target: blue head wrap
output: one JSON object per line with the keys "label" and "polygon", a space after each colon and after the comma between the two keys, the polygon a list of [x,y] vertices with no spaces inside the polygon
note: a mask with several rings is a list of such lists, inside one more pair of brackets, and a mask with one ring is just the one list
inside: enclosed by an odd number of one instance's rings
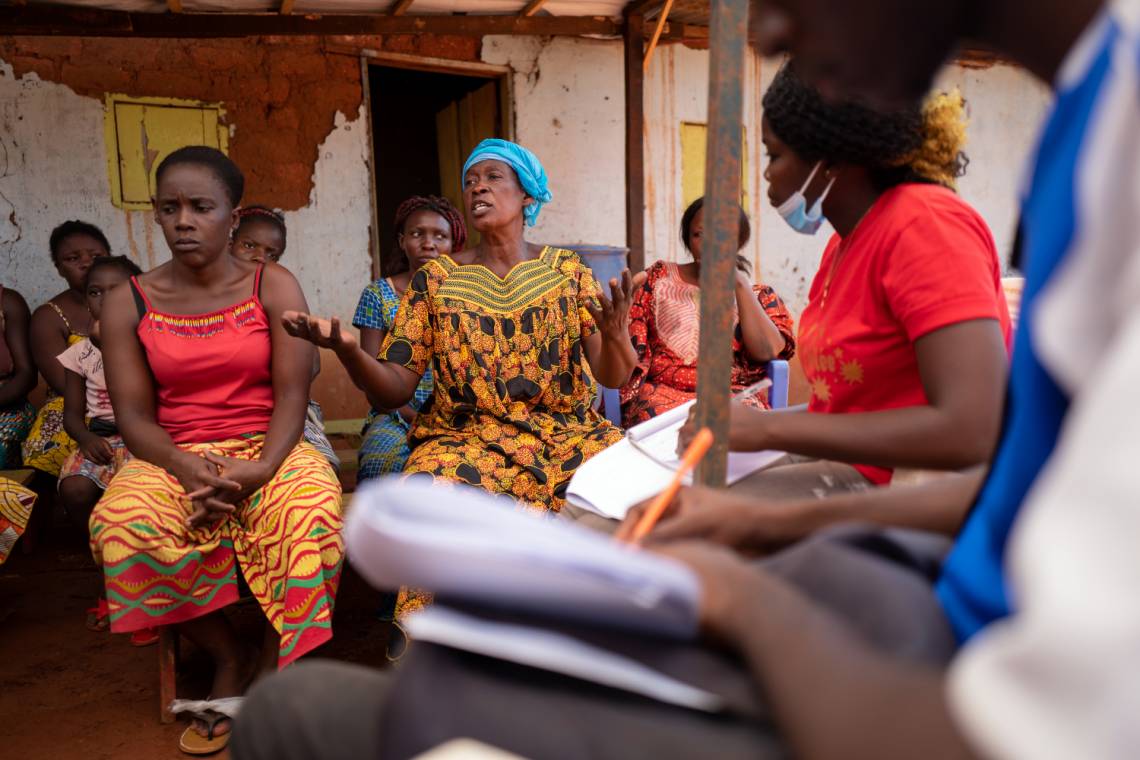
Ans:
{"label": "blue head wrap", "polygon": [[542,207],[553,199],[549,190],[547,175],[540,161],[533,152],[515,143],[500,139],[485,139],[476,147],[467,160],[463,168],[463,176],[474,165],[490,159],[500,160],[507,164],[515,171],[522,189],[533,199],[532,203],[524,207],[524,214],[527,226],[534,226]]}

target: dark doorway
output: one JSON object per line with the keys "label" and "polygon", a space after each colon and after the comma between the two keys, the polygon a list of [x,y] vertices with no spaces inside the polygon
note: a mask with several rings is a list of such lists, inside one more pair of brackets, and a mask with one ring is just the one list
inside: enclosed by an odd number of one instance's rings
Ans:
{"label": "dark doorway", "polygon": [[396,246],[393,216],[400,203],[411,195],[443,195],[461,208],[461,170],[463,161],[478,142],[489,137],[504,136],[503,83],[499,77],[430,72],[372,64],[369,68],[369,84],[371,97],[381,275],[388,276],[405,268],[406,260]]}

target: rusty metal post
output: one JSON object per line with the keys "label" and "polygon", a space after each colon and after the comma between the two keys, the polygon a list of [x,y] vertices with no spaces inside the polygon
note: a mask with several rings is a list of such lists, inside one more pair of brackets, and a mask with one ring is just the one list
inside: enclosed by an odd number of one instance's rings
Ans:
{"label": "rusty metal post", "polygon": [[644,18],[639,12],[625,16],[624,37],[624,61],[626,121],[626,205],[627,246],[629,250],[628,266],[635,273],[644,269],[645,236],[644,104],[644,72],[642,64],[644,45]]}
{"label": "rusty metal post", "polygon": [[743,112],[743,82],[749,0],[711,0],[708,138],[706,156],[706,178],[700,282],[700,334],[696,415],[698,425],[710,428],[715,438],[714,445],[695,473],[695,483],[711,486],[724,486],[726,475],[732,355],[731,340],[733,321],[735,262],[738,244],[741,185],[741,124]]}

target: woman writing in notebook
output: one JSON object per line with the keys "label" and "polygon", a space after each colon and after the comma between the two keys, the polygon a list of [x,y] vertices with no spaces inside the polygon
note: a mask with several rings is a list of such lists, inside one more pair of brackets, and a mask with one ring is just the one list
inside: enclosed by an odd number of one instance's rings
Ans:
{"label": "woman writing in notebook", "polygon": [[[764,97],[763,142],[768,154],[769,198],[786,222],[800,233],[815,234],[825,218],[836,230],[825,251],[800,322],[798,349],[812,394],[808,410],[774,414],[733,405],[729,447],[735,451],[779,450],[802,456],[796,463],[771,469],[756,482],[770,497],[811,497],[889,483],[895,468],[963,469],[986,461],[997,438],[1007,366],[1008,315],[1000,279],[1000,266],[991,233],[980,215],[954,192],[955,180],[965,169],[963,103],[959,95],[935,95],[923,106],[884,114],[854,103],[829,103],[800,79],[792,65],[785,65]],[[681,435],[684,442],[695,432],[691,423]]]}
{"label": "woman writing in notebook", "polygon": [[[331,638],[331,615],[342,561],[340,486],[328,461],[301,438],[314,356],[311,348],[287,336],[280,322],[284,311],[306,309],[304,294],[294,277],[279,265],[248,263],[228,253],[244,184],[240,170],[217,149],[195,146],[177,150],[165,158],[156,171],[155,217],[171,250],[172,260],[106,295],[101,322],[107,384],[120,432],[135,459],[123,466],[94,510],[90,523],[94,555],[104,568],[112,632],[128,632],[149,626],[174,625],[214,660],[213,703],[182,736],[182,749],[197,755],[223,747],[233,706],[258,671],[282,667]],[[222,609],[237,600],[239,571],[267,620],[260,654],[237,636]]]}
{"label": "woman writing in notebook", "polygon": [[333,350],[376,409],[398,409],[409,401],[427,367],[432,366],[435,385],[430,408],[418,414],[408,436],[412,450],[403,471],[464,483],[509,496],[543,511],[560,511],[570,477],[582,462],[620,439],[622,433],[594,411],[595,379],[610,387],[621,387],[638,361],[629,339],[629,307],[636,281],[627,273],[611,282],[612,302],[604,296],[588,269],[573,252],[527,243],[523,233],[551,198],[544,169],[532,152],[504,140],[486,140],[476,148],[463,169],[464,204],[481,239],[477,246],[427,261],[412,277],[376,361],[339,324],[296,312],[286,316],[289,332]]}

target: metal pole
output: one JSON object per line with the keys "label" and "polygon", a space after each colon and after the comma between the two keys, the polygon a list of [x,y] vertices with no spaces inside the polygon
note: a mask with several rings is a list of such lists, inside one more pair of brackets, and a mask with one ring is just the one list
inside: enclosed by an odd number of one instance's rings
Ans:
{"label": "metal pole", "polygon": [[644,45],[644,16],[635,13],[625,16],[624,37],[624,48],[626,115],[626,208],[627,246],[629,250],[628,266],[635,273],[644,269],[645,240],[644,221],[645,211],[644,188],[644,72],[642,64]]}
{"label": "metal pole", "polygon": [[706,179],[700,283],[701,303],[696,419],[699,426],[710,428],[716,442],[695,473],[695,483],[710,486],[724,486],[726,475],[732,354],[731,335],[733,324],[735,261],[738,247],[739,205],[741,194],[741,123],[743,112],[743,80],[749,0],[711,0],[708,140],[706,155]]}

